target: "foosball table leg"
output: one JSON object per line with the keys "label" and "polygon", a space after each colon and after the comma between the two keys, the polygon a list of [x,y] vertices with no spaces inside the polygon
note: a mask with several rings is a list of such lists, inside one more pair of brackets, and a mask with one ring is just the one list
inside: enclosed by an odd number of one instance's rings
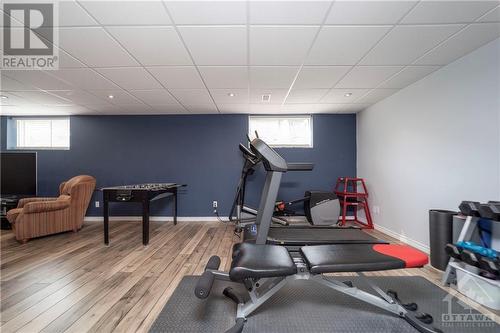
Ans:
{"label": "foosball table leg", "polygon": [[148,245],[149,241],[149,209],[150,204],[149,199],[146,198],[143,202],[143,228],[142,233],[143,231],[143,245]]}
{"label": "foosball table leg", "polygon": [[173,193],[173,217],[174,225],[177,225],[177,191],[176,189]]}

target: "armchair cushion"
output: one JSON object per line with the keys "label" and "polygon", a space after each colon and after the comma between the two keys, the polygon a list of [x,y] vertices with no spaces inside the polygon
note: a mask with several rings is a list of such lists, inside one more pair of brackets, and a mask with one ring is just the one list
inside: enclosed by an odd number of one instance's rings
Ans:
{"label": "armchair cushion", "polygon": [[45,201],[36,201],[27,203],[24,207],[23,212],[27,214],[60,210],[70,207],[70,197],[66,195],[61,195],[57,200]]}

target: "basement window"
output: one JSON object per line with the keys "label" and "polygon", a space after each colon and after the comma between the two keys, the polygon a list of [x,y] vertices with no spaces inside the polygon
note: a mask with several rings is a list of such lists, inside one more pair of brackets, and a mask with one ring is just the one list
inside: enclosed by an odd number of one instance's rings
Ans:
{"label": "basement window", "polygon": [[8,149],[17,149],[21,150],[25,149],[34,150],[38,149],[57,150],[68,150],[70,147],[70,121],[69,117],[32,118],[26,118],[9,118],[8,123],[8,137],[7,139]]}
{"label": "basement window", "polygon": [[255,138],[257,133],[260,138],[273,147],[302,148],[313,148],[313,133],[312,116],[249,116],[249,135],[251,139]]}

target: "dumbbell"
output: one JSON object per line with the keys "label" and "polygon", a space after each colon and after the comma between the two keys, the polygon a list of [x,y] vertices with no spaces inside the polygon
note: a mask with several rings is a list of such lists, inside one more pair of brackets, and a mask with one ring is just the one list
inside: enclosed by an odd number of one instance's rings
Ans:
{"label": "dumbbell", "polygon": [[489,202],[491,203],[483,204],[479,205],[479,213],[481,217],[492,220],[499,221],[500,221],[500,203],[495,203]]}
{"label": "dumbbell", "polygon": [[459,206],[459,209],[462,214],[466,216],[480,217],[479,210],[480,203],[479,202],[471,201],[462,201]]}
{"label": "dumbbell", "polygon": [[479,258],[479,267],[486,271],[497,276],[499,276],[500,275],[500,271],[499,262],[487,257],[483,257]]}
{"label": "dumbbell", "polygon": [[445,252],[451,257],[461,260],[461,252],[459,248],[456,245],[452,244],[447,244],[445,248]]}
{"label": "dumbbell", "polygon": [[471,251],[467,250],[463,250],[461,253],[461,260],[468,264],[472,266],[479,267],[479,260],[477,255]]}

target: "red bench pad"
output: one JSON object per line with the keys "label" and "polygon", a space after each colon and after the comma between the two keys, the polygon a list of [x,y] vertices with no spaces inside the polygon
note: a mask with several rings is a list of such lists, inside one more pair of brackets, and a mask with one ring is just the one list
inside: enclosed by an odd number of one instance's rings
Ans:
{"label": "red bench pad", "polygon": [[404,245],[392,244],[377,244],[373,246],[373,250],[379,253],[396,258],[400,259],[405,262],[405,268],[409,268],[422,267],[428,263],[428,256],[424,253],[416,249],[409,246]]}

